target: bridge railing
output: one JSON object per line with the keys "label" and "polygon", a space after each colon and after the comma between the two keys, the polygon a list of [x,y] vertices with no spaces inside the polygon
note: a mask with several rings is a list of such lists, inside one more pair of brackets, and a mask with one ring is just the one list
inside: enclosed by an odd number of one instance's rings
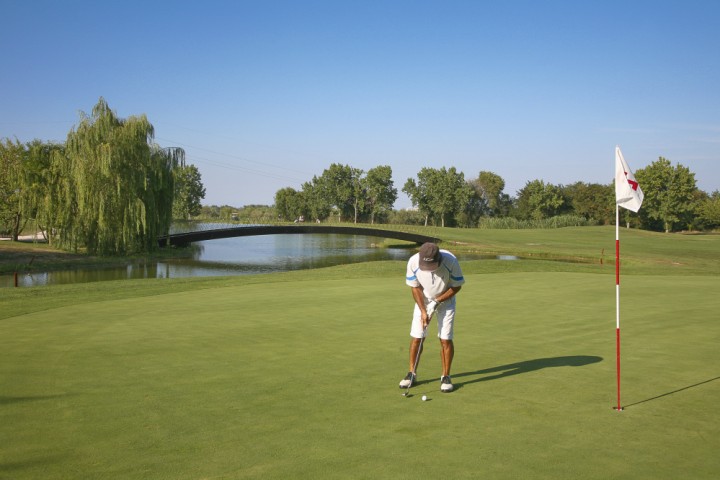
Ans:
{"label": "bridge railing", "polygon": [[377,228],[370,226],[350,225],[316,224],[309,223],[287,224],[279,225],[234,225],[222,228],[221,224],[206,224],[192,231],[173,233],[166,237],[159,238],[158,243],[161,247],[169,245],[180,246],[199,241],[246,236],[286,234],[338,234],[372,236],[397,239],[421,244],[430,241],[439,242],[440,238],[413,232],[407,232],[385,228]]}

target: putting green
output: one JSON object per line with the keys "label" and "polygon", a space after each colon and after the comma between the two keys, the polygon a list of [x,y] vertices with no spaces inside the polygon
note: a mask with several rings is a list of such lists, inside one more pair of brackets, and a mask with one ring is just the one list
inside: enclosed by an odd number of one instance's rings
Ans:
{"label": "putting green", "polygon": [[[343,268],[349,279],[304,278],[299,274],[231,281],[215,287],[149,296],[80,296],[77,304],[0,319],[0,478],[148,479],[323,478],[628,478],[713,478],[719,470],[720,422],[715,400],[720,393],[717,311],[720,280],[717,276],[626,276],[622,286],[622,399],[626,410],[615,412],[615,276],[580,273],[471,273],[459,297],[453,377],[457,390],[448,396],[439,394],[440,359],[437,341],[428,341],[412,398],[403,398],[397,384],[406,371],[411,296],[400,275],[352,278],[353,266]],[[118,289],[152,284],[130,280]]]}

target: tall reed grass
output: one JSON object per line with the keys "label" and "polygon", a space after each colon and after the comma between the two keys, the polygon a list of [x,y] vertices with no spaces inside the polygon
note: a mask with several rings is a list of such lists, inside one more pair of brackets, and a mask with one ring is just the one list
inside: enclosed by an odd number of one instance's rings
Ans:
{"label": "tall reed grass", "polygon": [[589,226],[598,224],[594,220],[590,220],[578,215],[562,215],[549,218],[536,220],[519,220],[515,218],[508,217],[496,218],[482,218],[477,227],[481,229],[547,229],[568,227]]}

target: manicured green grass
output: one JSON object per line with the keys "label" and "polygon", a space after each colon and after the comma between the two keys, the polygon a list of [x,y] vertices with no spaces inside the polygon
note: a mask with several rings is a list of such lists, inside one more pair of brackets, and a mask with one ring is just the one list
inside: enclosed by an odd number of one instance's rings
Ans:
{"label": "manicured green grass", "polygon": [[[458,391],[448,395],[439,394],[439,342],[429,338],[420,368],[420,383],[406,399],[396,385],[406,371],[409,321],[412,302],[402,262],[384,262],[248,277],[134,281],[0,290],[0,478],[21,479],[460,478],[618,479],[715,478],[720,468],[717,452],[720,442],[718,322],[720,281],[714,250],[705,248],[705,238],[675,236],[683,246],[665,243],[665,237],[641,234],[622,236],[628,264],[622,279],[622,412],[615,411],[615,282],[612,265],[569,263],[547,260],[465,262],[467,283],[459,297],[453,376]],[[595,229],[568,232],[580,245],[561,247],[559,236],[510,236],[490,231],[488,244],[547,244],[546,259],[565,250],[571,255],[596,250]],[[670,256],[678,265],[653,262]]]}

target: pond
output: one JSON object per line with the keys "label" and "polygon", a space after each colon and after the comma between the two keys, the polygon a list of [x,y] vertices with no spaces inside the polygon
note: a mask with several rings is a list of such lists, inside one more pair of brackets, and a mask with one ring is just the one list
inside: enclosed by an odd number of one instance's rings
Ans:
{"label": "pond", "polygon": [[[248,275],[325,267],[353,263],[386,260],[406,260],[417,251],[416,245],[399,242],[397,246],[383,247],[387,239],[378,237],[335,234],[278,234],[229,238],[197,242],[191,245],[191,256],[184,258],[168,259],[163,261],[137,262],[120,267],[96,268],[18,274],[18,287],[24,287],[130,279]],[[199,222],[174,223],[171,233],[213,229],[235,226],[231,225],[208,224]],[[471,259],[481,259],[518,260],[516,256],[508,255],[491,256],[467,254],[459,256],[460,260]],[[15,282],[14,275],[0,275],[0,288],[13,287]]]}
{"label": "pond", "polygon": [[[80,269],[24,274],[18,275],[18,286],[36,286],[113,280],[147,278],[172,278],[206,276],[247,275],[314,268],[361,262],[384,260],[405,260],[416,251],[414,246],[382,248],[377,247],[384,239],[372,237],[332,234],[293,234],[230,238],[198,242],[192,245],[192,257],[172,259],[162,261],[130,264],[123,267]],[[14,286],[13,275],[2,275],[0,279],[0,288]]]}

